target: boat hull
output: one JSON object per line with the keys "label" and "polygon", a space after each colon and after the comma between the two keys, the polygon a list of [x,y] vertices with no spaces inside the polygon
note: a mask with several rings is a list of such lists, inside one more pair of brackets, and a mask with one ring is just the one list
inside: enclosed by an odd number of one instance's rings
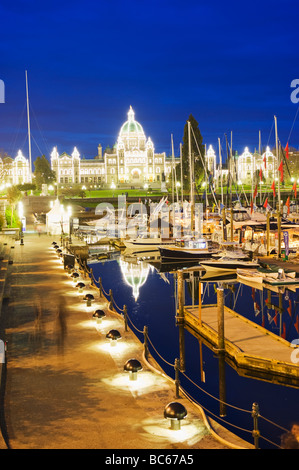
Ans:
{"label": "boat hull", "polygon": [[162,259],[183,260],[181,261],[188,260],[198,260],[209,259],[218,252],[218,250],[202,249],[198,249],[186,248],[186,249],[175,247],[165,247],[159,246],[160,255]]}
{"label": "boat hull", "polygon": [[202,263],[200,263],[203,268],[209,271],[213,271],[217,272],[221,270],[229,271],[234,272],[239,268],[244,269],[256,269],[260,266],[259,265],[258,263],[248,263],[236,260],[230,260],[232,261],[219,262],[209,261]]}
{"label": "boat hull", "polygon": [[133,252],[146,252],[159,251],[159,246],[169,246],[174,245],[174,241],[170,241],[156,240],[155,239],[151,240],[147,241],[136,240],[126,241],[128,240],[123,241],[123,242],[127,249]]}

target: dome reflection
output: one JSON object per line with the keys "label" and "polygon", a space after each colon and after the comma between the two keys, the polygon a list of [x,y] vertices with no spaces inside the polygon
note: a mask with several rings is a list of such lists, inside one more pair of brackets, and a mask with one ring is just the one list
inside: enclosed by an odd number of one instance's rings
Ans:
{"label": "dome reflection", "polygon": [[124,281],[132,288],[133,298],[137,301],[140,292],[140,288],[145,284],[149,273],[152,267],[147,263],[143,261],[136,260],[136,262],[128,262],[120,259],[119,263]]}

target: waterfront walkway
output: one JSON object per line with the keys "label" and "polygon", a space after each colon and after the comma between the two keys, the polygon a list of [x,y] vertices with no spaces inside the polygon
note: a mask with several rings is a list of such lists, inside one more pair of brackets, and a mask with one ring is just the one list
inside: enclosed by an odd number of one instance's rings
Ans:
{"label": "waterfront walkway", "polygon": [[[27,449],[223,449],[243,447],[245,443],[215,423],[210,427],[200,409],[186,398],[175,399],[175,388],[173,382],[151,369],[143,359],[143,347],[131,331],[125,332],[123,319],[107,310],[107,301],[96,296],[96,303],[89,311],[51,245],[56,238],[45,234],[26,233],[23,246],[19,241],[14,242],[9,255],[14,263],[6,265],[6,287],[3,299],[0,321],[1,338],[7,342],[7,358],[6,378],[2,372],[1,395],[1,421],[0,448]],[[172,431],[164,417],[164,408],[170,401],[178,401],[186,407],[188,414],[180,431]],[[130,382],[123,370],[124,363],[131,357],[137,357],[143,364],[142,381]],[[122,333],[122,339],[116,348],[111,348],[106,339],[107,329],[116,328]],[[103,308],[107,313],[106,321],[96,328],[92,320],[92,314],[95,308]]]}

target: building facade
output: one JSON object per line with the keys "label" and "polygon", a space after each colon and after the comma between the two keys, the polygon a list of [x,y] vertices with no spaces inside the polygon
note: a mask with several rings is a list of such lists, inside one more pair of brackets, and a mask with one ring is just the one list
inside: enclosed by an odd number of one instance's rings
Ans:
{"label": "building facade", "polygon": [[57,148],[54,148],[51,154],[51,169],[55,171],[58,184],[62,185],[77,184],[81,184],[87,187],[93,186],[110,187],[142,187],[146,184],[155,187],[161,187],[161,183],[167,181],[172,168],[172,162],[170,158],[167,158],[165,152],[156,154],[153,142],[150,137],[147,138],[140,123],[135,120],[135,114],[131,106],[130,107],[127,120],[121,127],[115,146],[110,150],[102,154],[102,148],[100,144],[98,147],[98,155],[92,159],[81,159],[76,146],[71,155],[65,153],[59,154]]}
{"label": "building facade", "polygon": [[29,183],[31,182],[31,177],[29,169],[29,160],[25,158],[20,149],[14,159],[8,156],[0,159],[0,165],[1,185],[5,185],[8,186]]}
{"label": "building facade", "polygon": [[220,165],[216,163],[216,154],[211,144],[206,152],[205,159],[207,167],[218,187],[220,185],[221,173],[222,173],[223,184],[225,183],[230,173],[234,181],[239,184],[248,185],[261,181],[266,184],[270,184],[278,178],[277,170],[278,168],[277,159],[268,146],[266,148],[265,152],[260,155],[258,152],[251,153],[247,146],[241,155],[235,153],[228,163],[229,168],[225,164],[220,169]]}

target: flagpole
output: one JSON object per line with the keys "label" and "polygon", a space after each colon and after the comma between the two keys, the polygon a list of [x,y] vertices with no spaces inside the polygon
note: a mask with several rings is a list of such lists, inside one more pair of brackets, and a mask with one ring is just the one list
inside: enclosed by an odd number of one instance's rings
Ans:
{"label": "flagpole", "polygon": [[[277,124],[277,119],[275,115],[274,117],[275,123],[275,127],[276,145],[276,151],[277,169],[278,169],[280,165],[280,154],[278,145],[278,141]],[[281,207],[280,188],[280,179],[278,176],[278,208],[280,214],[281,212]],[[275,180],[275,175],[274,178]]]}
{"label": "flagpole", "polygon": [[183,192],[183,173],[182,156],[182,143],[180,143],[180,157],[181,173],[181,197],[182,207],[183,205],[183,197],[184,199]]}
{"label": "flagpole", "polygon": [[[261,149],[261,132],[259,129],[259,153],[262,158]],[[261,181],[262,183],[261,177],[260,180],[260,205],[262,205],[262,186]],[[261,169],[262,167],[262,161],[261,163]]]}
{"label": "flagpole", "polygon": [[[281,258],[281,208],[280,187],[280,179],[278,176],[278,212],[277,216],[278,230],[278,257]],[[277,168],[281,167],[280,166],[280,156],[278,146],[278,141],[277,124],[277,120],[276,116],[274,116],[275,124],[276,145]]]}
{"label": "flagpole", "polygon": [[191,143],[191,124],[189,120],[188,123],[188,137],[189,157],[189,162],[190,182],[190,190],[191,210],[191,233],[193,233],[194,215],[194,203],[193,184],[193,173],[192,162]]}
{"label": "flagpole", "polygon": [[175,183],[174,166],[174,157],[173,140],[173,136],[171,133],[171,137],[172,153],[172,204],[174,204],[174,187]]}

